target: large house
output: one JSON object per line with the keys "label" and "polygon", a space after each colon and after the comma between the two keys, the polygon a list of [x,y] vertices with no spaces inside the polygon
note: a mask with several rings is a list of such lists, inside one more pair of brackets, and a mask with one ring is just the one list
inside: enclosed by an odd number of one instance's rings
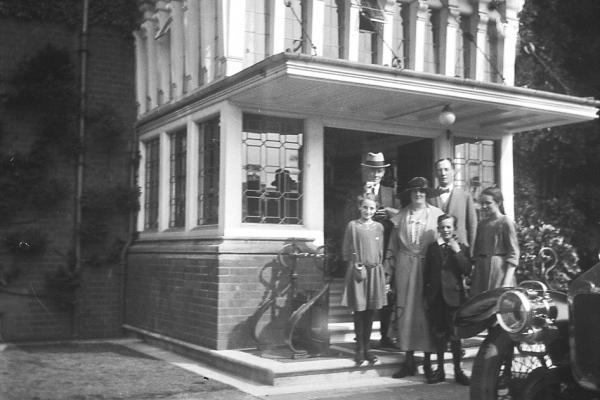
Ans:
{"label": "large house", "polygon": [[[345,221],[336,220],[345,189],[359,178],[360,158],[368,151],[381,151],[392,164],[390,180],[397,182],[398,190],[413,176],[433,177],[433,160],[452,156],[457,166],[456,184],[469,188],[475,198],[483,187],[499,184],[505,196],[507,213],[513,216],[513,133],[596,119],[597,101],[533,90],[514,86],[514,66],[518,43],[518,16],[523,1],[455,0],[161,0],[143,3],[144,19],[135,33],[138,116],[136,130],[141,158],[137,177],[141,190],[138,237],[129,250],[126,281],[125,327],[134,332],[160,336],[216,350],[255,347],[253,317],[264,300],[275,291],[279,251],[293,240],[312,248],[335,241]],[[305,266],[307,284],[318,291],[320,276],[312,266]],[[278,315],[274,304],[258,325],[267,327]]]}

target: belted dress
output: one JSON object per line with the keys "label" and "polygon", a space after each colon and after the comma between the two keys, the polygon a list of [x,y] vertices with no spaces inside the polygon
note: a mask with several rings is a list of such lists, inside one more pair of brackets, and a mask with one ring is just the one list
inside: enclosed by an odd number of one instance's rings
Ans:
{"label": "belted dress", "polygon": [[427,247],[437,239],[437,218],[444,212],[436,207],[428,205],[425,211],[418,216],[413,215],[408,206],[400,210],[398,214],[391,219],[394,224],[389,246],[394,261],[386,265],[386,272],[393,274],[396,293],[396,301],[390,335],[397,338],[397,348],[406,351],[418,351],[435,352],[436,348],[425,311],[424,282],[424,260]]}

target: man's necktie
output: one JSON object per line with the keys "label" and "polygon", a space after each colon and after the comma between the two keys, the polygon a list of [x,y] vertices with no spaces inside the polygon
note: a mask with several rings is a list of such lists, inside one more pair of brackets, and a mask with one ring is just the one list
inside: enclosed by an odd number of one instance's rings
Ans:
{"label": "man's necktie", "polygon": [[438,191],[439,194],[449,193],[450,190],[447,188],[439,188]]}

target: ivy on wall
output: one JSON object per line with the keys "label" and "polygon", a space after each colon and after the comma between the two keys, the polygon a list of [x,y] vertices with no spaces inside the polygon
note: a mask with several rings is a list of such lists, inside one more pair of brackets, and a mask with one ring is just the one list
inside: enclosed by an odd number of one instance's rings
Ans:
{"label": "ivy on wall", "polygon": [[[3,232],[5,248],[13,255],[13,262],[7,266],[0,265],[0,285],[6,285],[19,278],[18,261],[50,251],[61,254],[61,250],[51,248],[51,241],[37,221],[48,214],[71,205],[65,202],[73,197],[75,160],[87,144],[90,152],[110,154],[128,130],[114,109],[107,105],[102,105],[90,110],[88,117],[88,143],[79,143],[77,127],[78,109],[77,77],[68,51],[48,45],[32,57],[20,63],[13,74],[7,80],[7,89],[0,96],[4,108],[19,120],[26,120],[33,124],[28,144],[20,153],[11,152],[7,146],[0,147],[0,196],[0,228]],[[121,184],[95,186],[93,190],[84,190],[82,202],[82,222],[81,231],[84,258],[82,266],[101,266],[116,261],[126,241],[121,238],[110,238],[112,222],[138,209],[138,189]],[[47,290],[60,300],[74,299],[72,294],[63,295],[65,290],[73,290],[79,283],[79,277],[73,274],[74,259],[71,254],[64,254],[65,263],[47,276]],[[73,173],[52,175],[49,171],[56,170],[58,165],[73,166]],[[3,130],[0,139],[5,140],[10,133]]]}
{"label": "ivy on wall", "polygon": [[[24,20],[61,23],[73,29],[81,25],[83,0],[55,0],[51,1],[29,0],[0,0],[0,17],[13,18]],[[89,2],[89,25],[113,27],[124,35],[130,36],[136,25],[139,14],[137,2],[133,0],[94,0]]]}

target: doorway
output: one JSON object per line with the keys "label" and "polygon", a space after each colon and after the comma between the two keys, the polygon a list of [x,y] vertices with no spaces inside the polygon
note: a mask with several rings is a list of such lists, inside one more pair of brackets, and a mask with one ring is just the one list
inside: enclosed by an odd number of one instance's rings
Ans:
{"label": "doorway", "polygon": [[360,193],[362,185],[361,163],[366,152],[382,152],[387,162],[391,164],[382,180],[382,185],[392,187],[399,198],[408,180],[415,176],[423,176],[431,179],[433,171],[433,140],[418,137],[334,128],[325,128],[324,169],[324,231],[325,241],[332,255],[331,270],[334,277],[342,277],[346,271],[341,256],[341,249],[345,227],[349,221],[359,217],[356,201],[356,192]]}

